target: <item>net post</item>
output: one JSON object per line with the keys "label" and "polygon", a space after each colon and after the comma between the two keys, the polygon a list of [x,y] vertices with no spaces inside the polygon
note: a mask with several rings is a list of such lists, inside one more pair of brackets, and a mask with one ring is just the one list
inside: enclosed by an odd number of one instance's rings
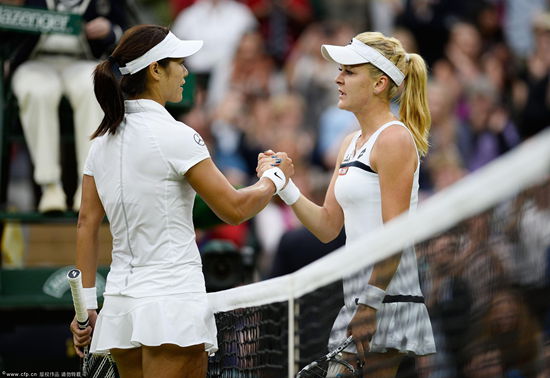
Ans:
{"label": "net post", "polygon": [[295,304],[294,300],[294,296],[292,292],[290,292],[288,306],[288,368],[288,378],[294,377],[295,365],[295,352],[294,348],[295,344],[294,342],[295,330],[295,313],[294,308]]}

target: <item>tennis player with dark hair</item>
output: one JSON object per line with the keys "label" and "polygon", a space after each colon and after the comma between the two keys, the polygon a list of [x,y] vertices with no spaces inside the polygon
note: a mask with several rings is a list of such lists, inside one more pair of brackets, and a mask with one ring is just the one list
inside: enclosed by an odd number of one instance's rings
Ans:
{"label": "tennis player with dark hair", "polygon": [[[338,107],[353,112],[360,123],[360,130],[346,137],[341,147],[335,169],[323,205],[319,206],[303,196],[291,180],[279,195],[294,211],[303,224],[323,242],[329,242],[337,236],[344,225],[347,237],[346,244],[356,241],[399,215],[415,210],[418,199],[418,180],[420,157],[427,152],[430,117],[427,102],[427,70],[422,56],[407,53],[398,40],[376,32],[367,32],[357,35],[348,46],[322,45],[322,55],[328,60],[340,65],[340,73],[336,78],[339,95]],[[412,247],[400,253],[363,270],[358,274],[344,280],[345,303],[334,324],[329,344],[337,345],[350,334],[354,336],[355,348],[345,350],[354,354],[365,364],[364,376],[394,377],[403,357],[407,354],[423,355],[436,352],[429,316],[420,289],[415,252]],[[270,166],[272,151],[259,155],[258,175]],[[390,110],[391,99],[398,96],[400,100],[399,120]]]}
{"label": "tennis player with dark hair", "polygon": [[[285,184],[294,171],[292,161],[283,153],[272,158],[279,166],[266,170],[255,185],[235,190],[213,163],[203,139],[190,127],[175,120],[163,106],[168,102],[179,102],[182,97],[182,86],[188,73],[182,59],[198,52],[203,41],[181,41],[162,26],[140,25],[128,30],[109,59],[99,64],[94,73],[95,94],[106,116],[94,134],[83,177],[83,199],[78,222],[76,266],[82,271],[86,302],[92,326],[80,332],[75,321],[70,324],[77,352],[82,355],[80,348],[91,343],[90,353],[111,352],[122,377],[205,377],[207,367],[207,354],[217,351],[215,320],[207,301],[200,257],[196,243],[192,215],[195,193],[199,194],[220,218],[232,224],[237,224],[257,214]],[[106,285],[104,305],[98,317],[95,283],[98,253],[98,231],[105,214],[109,220],[113,240],[112,261]]]}

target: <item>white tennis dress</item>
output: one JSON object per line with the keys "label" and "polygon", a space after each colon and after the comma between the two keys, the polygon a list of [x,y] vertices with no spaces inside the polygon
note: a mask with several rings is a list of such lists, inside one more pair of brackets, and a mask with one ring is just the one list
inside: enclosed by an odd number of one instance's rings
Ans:
{"label": "white tennis dress", "polygon": [[104,305],[97,318],[91,345],[91,352],[105,352],[112,348],[133,348],[143,345],[156,346],[166,343],[187,346],[204,343],[206,351],[210,353],[217,351],[216,328],[214,317],[208,305],[200,255],[196,243],[192,215],[195,192],[184,176],[188,169],[210,156],[203,140],[193,129],[173,118],[163,106],[151,100],[140,99],[125,102],[125,117],[114,135],[108,134],[94,139],[85,166],[84,174],[93,176],[99,196],[108,218],[113,239],[112,261],[106,284]]}
{"label": "white tennis dress", "polygon": [[[415,251],[412,247],[404,250],[397,270],[386,290],[386,295],[405,299],[390,303],[384,303],[381,309],[377,311],[377,329],[370,344],[371,352],[385,352],[389,347],[404,353],[412,352],[417,355],[435,353],[435,345],[428,313],[424,303],[407,301],[407,297],[423,300],[420,288]],[[402,122],[392,121],[383,125],[355,152],[356,143],[362,131],[359,131],[354,135],[345,153],[335,185],[335,196],[344,213],[347,242],[352,242],[383,226],[379,176],[372,169],[370,163],[370,154],[379,134],[389,126],[406,127]],[[344,280],[344,305],[340,311],[332,329],[329,345],[334,346],[346,338],[347,327],[354,315],[357,307],[356,298],[362,297],[362,293],[370,278],[373,267],[371,266]],[[416,208],[418,200],[418,185],[419,163],[414,175],[410,203],[410,212]],[[345,350],[356,354],[354,345]]]}

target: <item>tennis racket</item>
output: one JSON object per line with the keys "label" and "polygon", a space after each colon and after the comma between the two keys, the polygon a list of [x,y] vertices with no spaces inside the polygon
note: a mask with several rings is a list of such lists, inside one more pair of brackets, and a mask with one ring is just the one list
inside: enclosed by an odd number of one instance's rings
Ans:
{"label": "tennis racket", "polygon": [[353,342],[353,337],[349,336],[347,339],[327,354],[304,367],[297,375],[296,378],[317,377],[329,378],[344,377],[359,377],[361,373],[361,369],[352,365],[342,357],[342,351]]}
{"label": "tennis racket", "polygon": [[[83,348],[84,355],[81,366],[81,373],[83,377],[100,378],[118,378],[118,373],[115,364],[110,354],[90,354],[87,346]],[[88,314],[85,303],[83,291],[81,272],[77,269],[72,269],[67,274],[67,278],[70,286],[77,322],[80,329],[85,329],[89,324]]]}

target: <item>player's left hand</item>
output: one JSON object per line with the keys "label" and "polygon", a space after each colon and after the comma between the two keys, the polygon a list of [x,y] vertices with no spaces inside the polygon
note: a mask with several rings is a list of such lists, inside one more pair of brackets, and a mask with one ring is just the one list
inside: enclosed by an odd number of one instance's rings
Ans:
{"label": "player's left hand", "polygon": [[370,350],[370,342],[376,330],[376,310],[366,305],[359,304],[355,314],[348,326],[348,336],[352,335],[356,345],[357,351],[357,357],[364,363],[366,355]]}
{"label": "player's left hand", "polygon": [[79,357],[84,357],[83,348],[91,343],[91,339],[97,316],[96,310],[88,310],[88,317],[89,325],[84,329],[80,329],[77,322],[76,315],[70,325],[70,329],[73,335],[73,341],[74,347],[76,352]]}

